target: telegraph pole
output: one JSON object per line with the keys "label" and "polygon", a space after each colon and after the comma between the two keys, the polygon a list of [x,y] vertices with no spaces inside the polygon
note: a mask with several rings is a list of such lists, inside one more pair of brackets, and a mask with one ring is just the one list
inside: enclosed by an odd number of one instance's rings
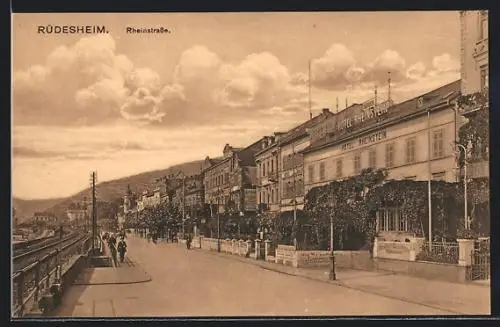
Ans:
{"label": "telegraph pole", "polygon": [[182,233],[184,236],[185,232],[185,175],[183,175],[182,178]]}
{"label": "telegraph pole", "polygon": [[293,242],[296,249],[297,249],[297,244],[296,231],[297,225],[296,227],[297,213],[297,202],[296,181],[296,155],[295,150],[294,143],[292,143],[292,153],[293,157],[292,164],[293,184],[293,197],[294,195],[293,202]]}
{"label": "telegraph pole", "polygon": [[96,186],[97,174],[95,171],[91,173],[92,197],[92,252],[94,252],[96,247],[97,227],[97,211],[96,190]]}

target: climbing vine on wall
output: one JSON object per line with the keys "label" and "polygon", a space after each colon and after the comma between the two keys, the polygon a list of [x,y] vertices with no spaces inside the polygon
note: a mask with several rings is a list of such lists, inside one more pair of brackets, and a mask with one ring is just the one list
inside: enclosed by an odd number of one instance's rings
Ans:
{"label": "climbing vine on wall", "polygon": [[[366,197],[366,202],[375,207],[382,208],[385,206],[397,206],[401,216],[406,217],[408,224],[408,231],[419,236],[425,236],[428,226],[428,183],[424,181],[400,180],[390,180],[371,190]],[[452,235],[456,232],[456,225],[453,219],[459,215],[462,201],[460,201],[460,190],[457,183],[449,183],[442,181],[432,181],[431,188],[431,196],[433,223],[433,235],[437,238],[445,237],[446,238]]]}
{"label": "climbing vine on wall", "polygon": [[[468,122],[463,125],[459,130],[459,143],[466,147],[470,144],[471,148],[471,161],[488,160],[489,130],[489,121],[488,98],[482,93],[477,93],[461,97],[456,101],[460,111],[466,112],[472,109],[479,109],[468,116]],[[464,159],[464,155],[461,151],[459,160],[461,167],[463,167]]]}
{"label": "climbing vine on wall", "polygon": [[[310,224],[314,225],[317,231],[321,230],[328,231],[330,226],[330,219],[333,219],[334,223],[335,234],[342,235],[350,228],[365,233],[368,242],[372,242],[375,232],[375,217],[374,213],[377,208],[375,202],[367,202],[365,197],[371,189],[386,179],[387,175],[386,171],[381,169],[377,170],[369,169],[365,169],[360,175],[354,176],[342,181],[333,181],[326,185],[311,189],[306,196],[304,209],[308,216]],[[321,235],[317,235],[319,239]]]}

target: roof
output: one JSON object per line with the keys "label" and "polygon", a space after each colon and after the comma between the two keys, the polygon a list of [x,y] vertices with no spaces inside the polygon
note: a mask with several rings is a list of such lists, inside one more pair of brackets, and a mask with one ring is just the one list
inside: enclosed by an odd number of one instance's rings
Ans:
{"label": "roof", "polygon": [[321,122],[325,119],[334,115],[335,114],[327,110],[328,114],[322,113],[312,118],[288,131],[282,139],[280,139],[280,144],[285,145],[291,142],[296,139],[307,135],[307,129],[316,125]]}
{"label": "roof", "polygon": [[[452,95],[458,96],[460,91],[461,83],[461,79],[453,82],[419,96],[395,105],[391,107],[385,115],[385,119],[380,121],[375,119],[365,121],[356,125],[356,130],[349,129],[345,129],[339,132],[335,133],[330,132],[328,136],[313,143],[300,152],[304,153],[311,152],[319,149],[345,140],[367,131],[372,130],[385,125],[395,123],[407,117],[417,114],[425,113],[428,109],[433,107],[442,102],[450,99]],[[423,104],[419,109],[418,103],[421,98],[424,100]]]}

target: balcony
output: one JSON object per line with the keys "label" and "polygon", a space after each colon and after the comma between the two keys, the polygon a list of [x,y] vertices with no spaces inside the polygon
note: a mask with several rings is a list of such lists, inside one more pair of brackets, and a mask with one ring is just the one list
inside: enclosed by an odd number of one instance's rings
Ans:
{"label": "balcony", "polygon": [[277,173],[273,173],[261,178],[260,183],[261,186],[265,186],[273,184],[278,183],[278,175]]}
{"label": "balcony", "polygon": [[488,38],[485,38],[485,39],[478,41],[475,46],[473,52],[473,57],[477,59],[479,57],[488,53]]}

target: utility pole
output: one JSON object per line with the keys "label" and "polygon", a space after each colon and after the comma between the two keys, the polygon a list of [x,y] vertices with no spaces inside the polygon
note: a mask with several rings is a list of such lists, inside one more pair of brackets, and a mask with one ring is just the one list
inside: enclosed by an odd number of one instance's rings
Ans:
{"label": "utility pole", "polygon": [[311,91],[311,62],[309,59],[308,74],[309,72],[308,81],[308,91],[309,109],[309,114],[311,120],[313,116],[312,113],[312,108]]}
{"label": "utility pole", "polygon": [[95,171],[91,173],[92,197],[92,252],[94,252],[96,247],[97,225],[97,211],[96,190],[96,186],[97,174]]}
{"label": "utility pole", "polygon": [[391,97],[391,73],[389,70],[388,75],[388,98],[389,104],[387,105],[391,106],[391,100],[392,102]]}
{"label": "utility pole", "polygon": [[432,191],[431,184],[432,177],[431,166],[431,135],[430,137],[431,131],[431,124],[430,107],[427,111],[428,133],[428,187],[428,223],[429,249],[432,250],[432,200],[431,195]]}
{"label": "utility pole", "polygon": [[295,248],[297,249],[296,229],[297,209],[297,202],[296,181],[296,155],[295,150],[294,143],[292,143],[292,164],[293,184],[293,206],[294,204],[293,213],[293,240]]}
{"label": "utility pole", "polygon": [[220,188],[218,185],[217,192],[217,231],[217,251],[219,252],[221,251],[220,244],[220,216],[219,212],[220,200]]}
{"label": "utility pole", "polygon": [[182,178],[182,233],[184,236],[185,230],[185,176],[183,173]]}

